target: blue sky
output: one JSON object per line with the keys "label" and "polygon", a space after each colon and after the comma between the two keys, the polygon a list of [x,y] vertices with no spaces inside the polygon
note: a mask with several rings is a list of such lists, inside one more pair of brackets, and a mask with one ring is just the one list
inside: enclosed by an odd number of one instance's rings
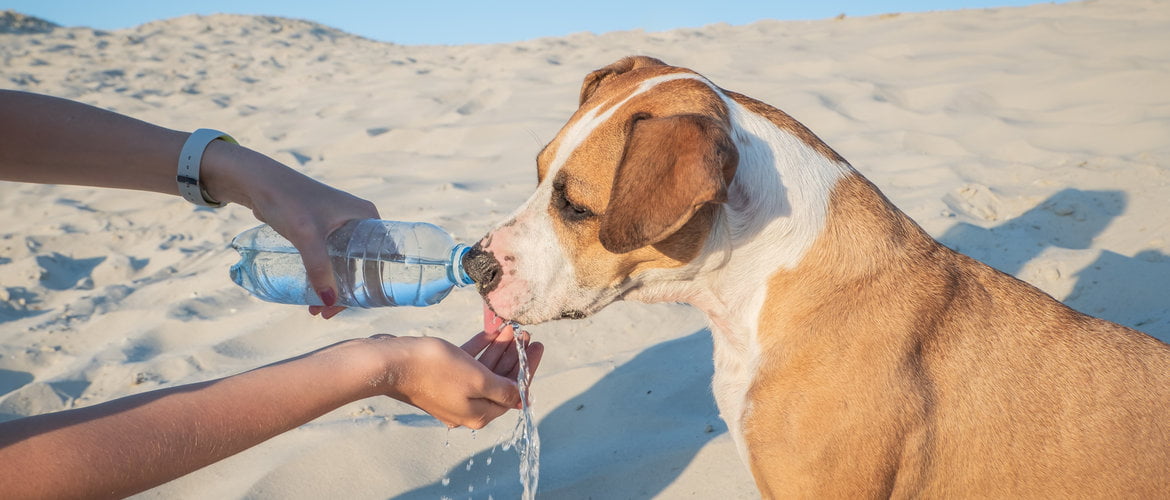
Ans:
{"label": "blue sky", "polygon": [[1041,2],[1034,0],[828,0],[814,1],[778,0],[767,1],[629,0],[540,1],[528,0],[388,0],[376,1],[328,0],[309,1],[297,0],[200,0],[196,1],[144,0],[0,0],[0,10],[11,9],[68,26],[84,26],[108,30],[131,27],[147,22],[190,14],[230,13],[271,15],[311,20],[373,39],[404,44],[450,44],[507,42],[588,31],[596,33],[640,28],[650,31],[699,26],[719,22],[740,25],[763,19],[800,20],[829,18],[842,13],[853,17],[885,13],[1027,5]]}

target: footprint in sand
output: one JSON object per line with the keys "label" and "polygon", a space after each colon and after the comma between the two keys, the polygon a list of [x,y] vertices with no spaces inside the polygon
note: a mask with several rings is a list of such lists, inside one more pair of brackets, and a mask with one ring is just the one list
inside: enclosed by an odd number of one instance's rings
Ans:
{"label": "footprint in sand", "polygon": [[7,287],[0,289],[0,324],[42,314],[48,311],[40,309],[39,304],[43,301],[40,296],[24,287]]}
{"label": "footprint in sand", "polygon": [[989,187],[981,184],[968,184],[944,196],[943,201],[951,211],[987,221],[999,221],[1004,213],[1004,202]]}
{"label": "footprint in sand", "polygon": [[39,382],[32,382],[8,394],[0,403],[0,422],[30,415],[35,415],[59,411],[66,408],[67,398],[58,392],[48,384]]}
{"label": "footprint in sand", "polygon": [[169,318],[186,322],[212,320],[234,313],[236,309],[232,306],[244,299],[243,292],[232,290],[190,298],[181,301],[171,307],[167,314]]}
{"label": "footprint in sand", "polygon": [[35,377],[29,372],[4,369],[0,369],[0,398],[32,382]]}
{"label": "footprint in sand", "polygon": [[312,156],[307,155],[300,151],[295,149],[282,149],[277,152],[286,153],[291,156],[296,163],[300,166],[303,166],[312,161]]}
{"label": "footprint in sand", "polygon": [[373,127],[371,128],[367,128],[366,131],[367,136],[371,137],[375,137],[387,133],[392,129],[389,127]]}
{"label": "footprint in sand", "polygon": [[100,264],[105,261],[106,257],[98,257],[75,259],[55,252],[49,255],[41,255],[36,257],[37,264],[42,268],[40,279],[42,285],[49,290],[65,290],[75,288],[87,289],[93,287],[93,282],[91,276],[94,269]]}

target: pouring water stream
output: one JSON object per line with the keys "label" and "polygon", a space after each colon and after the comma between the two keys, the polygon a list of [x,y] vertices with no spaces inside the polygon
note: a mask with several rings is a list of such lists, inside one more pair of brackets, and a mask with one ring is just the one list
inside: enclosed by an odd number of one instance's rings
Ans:
{"label": "pouring water stream", "polygon": [[514,341],[517,349],[519,364],[517,379],[522,405],[522,409],[520,413],[510,441],[503,446],[504,451],[514,446],[519,456],[519,466],[520,480],[523,487],[523,500],[534,500],[539,478],[539,457],[540,443],[536,421],[529,403],[529,372],[526,349],[523,342],[521,326],[513,321],[510,325],[514,333]]}

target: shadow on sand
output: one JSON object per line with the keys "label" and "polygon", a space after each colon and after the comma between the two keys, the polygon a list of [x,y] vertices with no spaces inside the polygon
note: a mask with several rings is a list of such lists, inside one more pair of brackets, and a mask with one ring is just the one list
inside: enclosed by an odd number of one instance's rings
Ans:
{"label": "shadow on sand", "polygon": [[[541,441],[539,498],[651,498],[670,485],[706,443],[727,430],[718,416],[709,384],[713,373],[711,333],[705,328],[688,336],[654,345],[620,366],[589,388],[540,418],[539,431]],[[517,476],[519,461],[515,451],[497,448],[479,453],[447,473],[444,484],[442,480],[396,497],[400,499],[476,498],[519,498],[522,490]]]}
{"label": "shadow on sand", "polygon": [[[1027,263],[1049,248],[1082,250],[1091,248],[1092,242],[1117,217],[1124,213],[1127,203],[1126,193],[1118,191],[1088,191],[1066,188],[1024,213],[997,226],[987,229],[965,223],[957,224],[937,239],[944,244],[1009,274],[1017,275]],[[1107,250],[1101,251],[1096,260],[1073,275],[1076,280],[1074,288],[1066,297],[1056,297],[1071,307],[1085,313],[1140,330],[1164,341],[1170,341],[1170,256],[1152,248],[1129,257]]]}

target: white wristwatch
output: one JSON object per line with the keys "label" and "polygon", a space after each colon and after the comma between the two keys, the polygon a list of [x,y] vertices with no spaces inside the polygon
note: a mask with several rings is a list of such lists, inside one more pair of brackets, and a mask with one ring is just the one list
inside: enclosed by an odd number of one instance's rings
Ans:
{"label": "white wristwatch", "polygon": [[177,179],[180,194],[187,200],[195,205],[211,207],[223,207],[225,203],[217,201],[210,197],[200,182],[200,165],[204,151],[212,141],[221,140],[235,144],[239,144],[236,140],[226,133],[210,129],[198,129],[191,134],[182,147],[178,162]]}

